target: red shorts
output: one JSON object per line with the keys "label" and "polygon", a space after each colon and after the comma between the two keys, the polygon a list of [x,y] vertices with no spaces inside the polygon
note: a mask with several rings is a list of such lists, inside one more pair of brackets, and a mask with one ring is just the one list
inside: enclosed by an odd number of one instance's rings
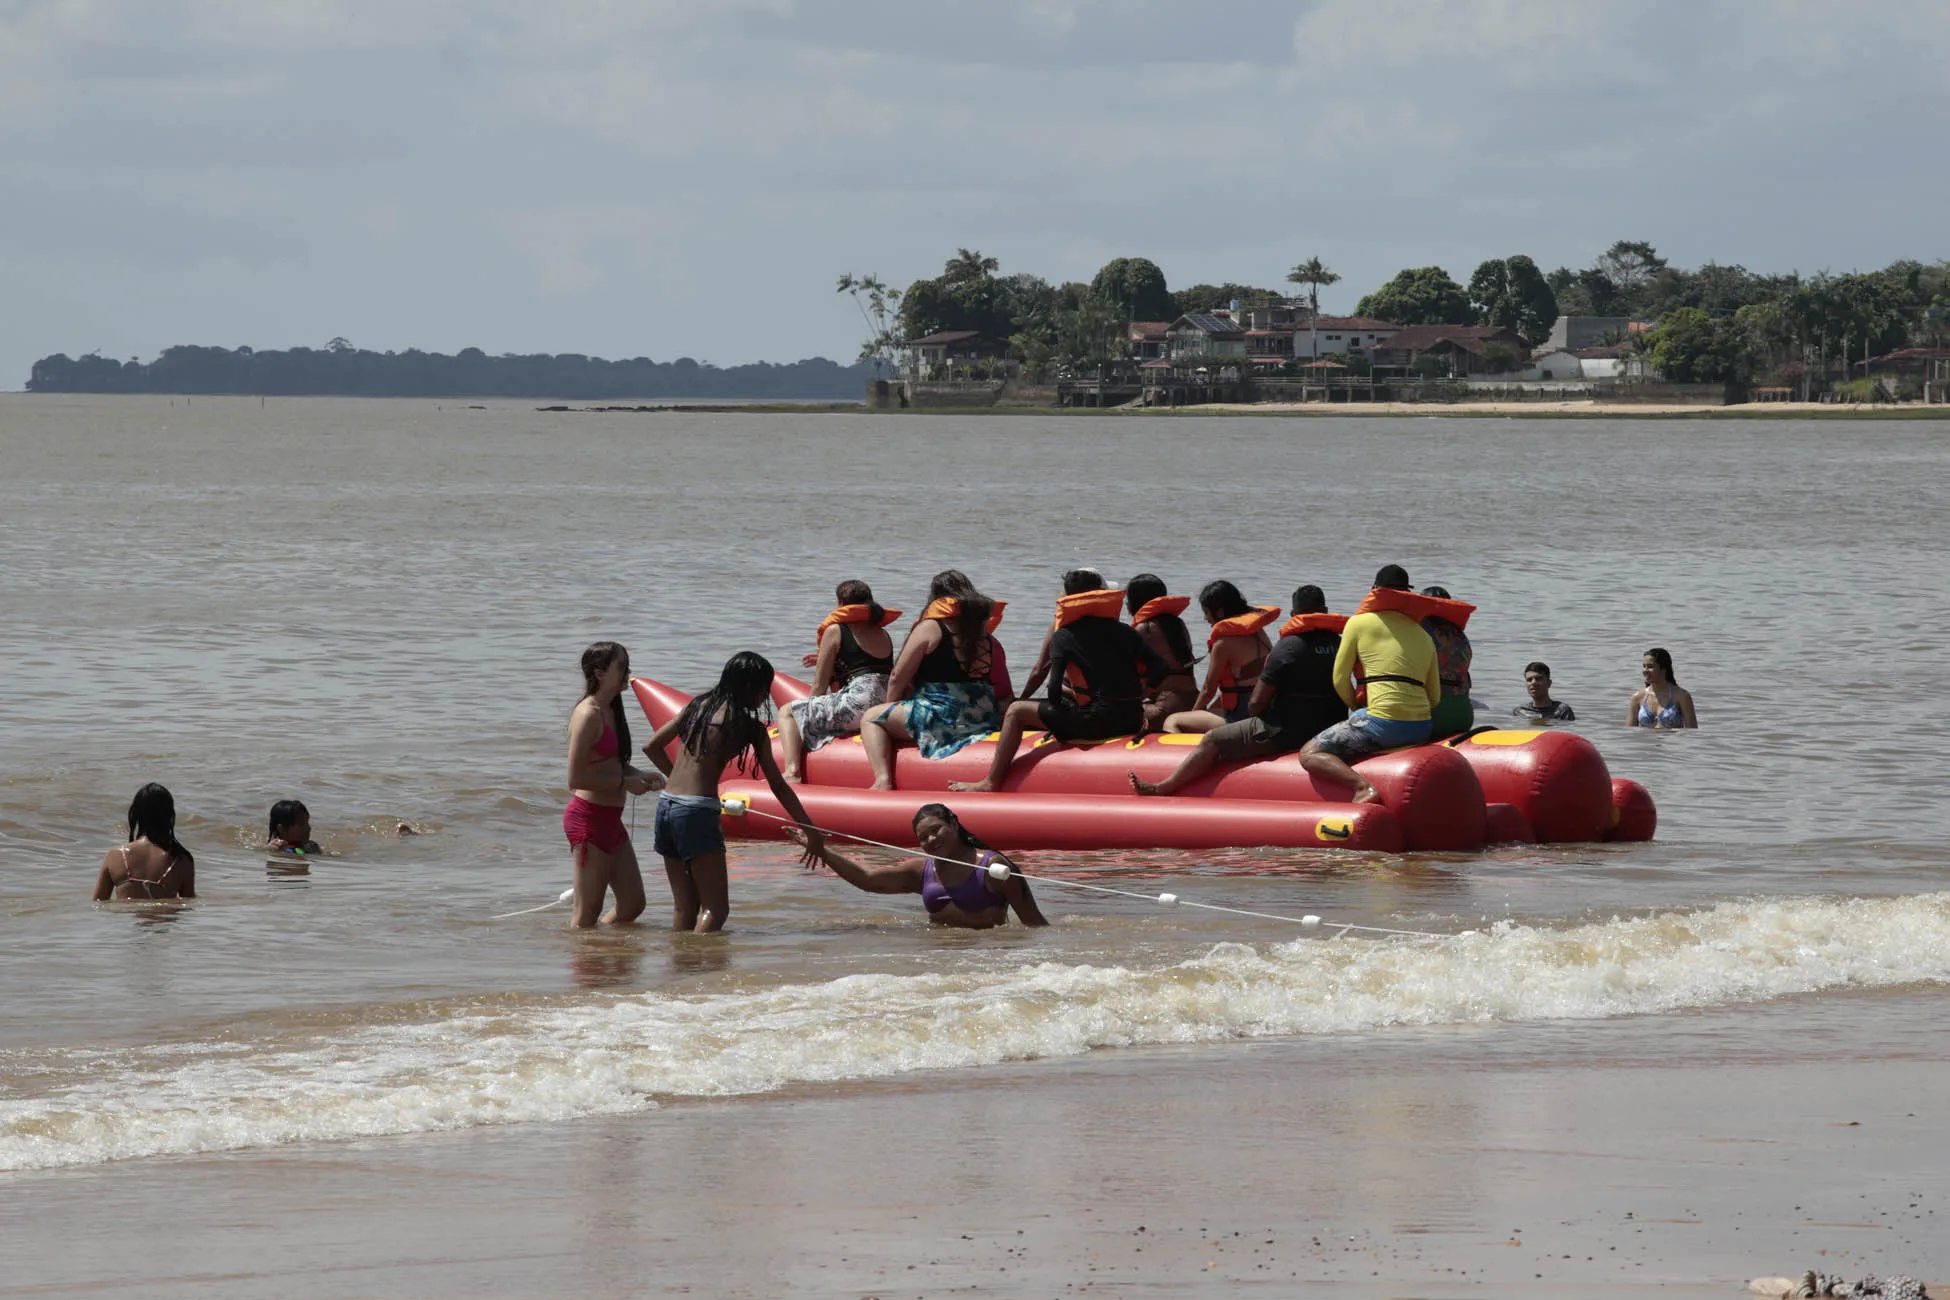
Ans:
{"label": "red shorts", "polygon": [[592,803],[578,796],[572,798],[563,815],[563,828],[572,850],[587,844],[607,854],[615,854],[630,839],[623,823],[623,808]]}

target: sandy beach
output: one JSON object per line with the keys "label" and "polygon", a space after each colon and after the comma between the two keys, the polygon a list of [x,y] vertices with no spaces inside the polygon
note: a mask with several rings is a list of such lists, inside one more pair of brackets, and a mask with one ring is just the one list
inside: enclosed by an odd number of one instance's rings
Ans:
{"label": "sandy beach", "polygon": [[673,1103],[636,1117],[136,1163],[0,1183],[0,1296],[290,1297],[985,1296],[1298,1294],[1324,1285],[1345,1296],[1740,1296],[1748,1276],[1820,1270],[1950,1277],[1950,1175],[1946,1175],[1941,1000],[1928,991],[1883,1004],[1870,1031],[1842,999],[1669,1018],[1446,1030],[1095,1054],[1084,1059],[714,1102]]}

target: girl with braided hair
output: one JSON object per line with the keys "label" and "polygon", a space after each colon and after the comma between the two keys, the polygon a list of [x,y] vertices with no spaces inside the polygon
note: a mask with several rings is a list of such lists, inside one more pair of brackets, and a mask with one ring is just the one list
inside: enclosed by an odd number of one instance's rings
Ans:
{"label": "girl with braided hair", "polygon": [[[740,773],[759,769],[787,814],[800,823],[810,822],[805,809],[778,769],[768,732],[769,693],[775,671],[767,660],[754,652],[743,651],[726,662],[717,685],[693,700],[654,733],[642,751],[669,778],[657,808],[654,845],[664,862],[673,897],[673,929],[703,933],[721,930],[729,913],[728,884],[718,784],[725,769],[735,764]],[[817,831],[808,832],[808,857],[823,848],[823,838]],[[673,739],[679,743],[674,757],[668,751]]]}

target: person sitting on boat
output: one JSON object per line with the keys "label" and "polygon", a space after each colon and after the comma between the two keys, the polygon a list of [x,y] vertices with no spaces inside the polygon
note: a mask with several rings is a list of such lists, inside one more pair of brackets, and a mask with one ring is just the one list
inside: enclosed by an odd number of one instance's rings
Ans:
{"label": "person sitting on boat", "polygon": [[1333,670],[1347,616],[1328,613],[1321,588],[1307,583],[1293,593],[1293,615],[1282,628],[1279,641],[1267,657],[1248,705],[1250,716],[1204,733],[1198,745],[1165,780],[1153,784],[1128,773],[1134,791],[1140,795],[1172,795],[1221,763],[1243,762],[1297,751],[1317,734],[1348,717],[1348,710],[1333,686]]}
{"label": "person sitting on boat", "polygon": [[1172,669],[1165,679],[1148,692],[1143,704],[1145,731],[1159,730],[1170,715],[1194,709],[1199,688],[1192,671],[1197,661],[1193,654],[1189,632],[1181,616],[1190,603],[1190,597],[1168,595],[1165,583],[1156,574],[1144,573],[1133,577],[1126,587],[1126,602],[1131,615],[1131,627],[1143,642],[1165,659]]}
{"label": "person sitting on boat", "polygon": [[321,852],[320,846],[312,839],[308,808],[299,800],[279,800],[269,810],[266,848],[272,851],[297,855],[317,854]]}
{"label": "person sitting on boat", "polygon": [[811,658],[815,671],[811,697],[788,704],[778,715],[782,773],[789,782],[803,783],[805,756],[840,738],[858,733],[866,710],[884,702],[893,663],[893,645],[885,628],[900,617],[900,610],[884,610],[874,599],[868,583],[851,579],[836,586],[836,606],[816,631],[816,650]]}
{"label": "person sitting on boat", "polygon": [[1552,676],[1549,666],[1541,661],[1532,661],[1524,667],[1524,681],[1529,697],[1528,701],[1512,710],[1515,715],[1542,722],[1567,722],[1575,720],[1575,713],[1568,704],[1554,699],[1551,695]]}
{"label": "person sitting on boat", "polygon": [[[1014,864],[965,828],[947,806],[935,802],[918,808],[913,820],[913,831],[926,857],[886,865],[858,863],[827,845],[809,852],[847,882],[864,891],[885,894],[920,894],[931,924],[969,929],[986,929],[1005,924],[1012,909],[1024,926],[1041,927],[1050,924],[1040,911],[1027,880],[1013,869]],[[997,881],[989,870],[994,863],[1012,868],[1005,880]],[[803,845],[806,837],[798,828],[788,828],[786,836]]]}
{"label": "person sitting on boat", "polygon": [[1144,723],[1142,700],[1146,686],[1154,688],[1170,674],[1171,665],[1119,619],[1124,603],[1123,591],[1101,588],[1102,578],[1095,570],[1073,570],[1063,576],[1065,595],[1059,600],[1055,627],[1049,643],[1047,700],[1020,699],[1007,706],[987,777],[977,782],[950,782],[951,792],[990,792],[1000,788],[1027,727],[1039,724],[1056,741],[1068,744],[1141,734]]}
{"label": "person sitting on boat", "polygon": [[1353,802],[1370,802],[1378,797],[1373,787],[1352,768],[1351,763],[1387,751],[1428,741],[1431,714],[1442,695],[1439,664],[1434,640],[1404,608],[1426,608],[1411,590],[1405,569],[1391,563],[1378,571],[1370,594],[1346,624],[1332,670],[1334,690],[1352,709],[1358,686],[1367,688],[1366,707],[1354,708],[1347,719],[1317,734],[1301,751],[1300,762],[1312,776],[1353,787]]}
{"label": "person sitting on boat", "polygon": [[110,850],[103,859],[92,895],[93,901],[185,899],[196,898],[194,855],[176,839],[174,798],[166,787],[152,782],[138,790],[127,811],[128,840]]}
{"label": "person sitting on boat", "polygon": [[1013,699],[995,630],[1004,605],[981,593],[960,570],[948,570],[936,575],[931,584],[928,605],[909,633],[893,670],[885,703],[868,710],[862,719],[861,734],[874,775],[874,789],[894,790],[895,746],[911,742],[926,759],[944,758],[995,730],[1001,712]]}
{"label": "person sitting on boat", "polygon": [[[1446,610],[1428,614],[1421,619],[1422,628],[1429,633],[1437,649],[1442,697],[1432,711],[1430,739],[1435,740],[1467,732],[1474,727],[1474,708],[1470,697],[1473,650],[1463,627]],[[1422,595],[1443,601],[1453,601],[1447,588],[1432,585],[1422,588]]]}
{"label": "person sitting on boat", "polygon": [[1693,697],[1675,682],[1672,658],[1666,649],[1655,647],[1645,652],[1641,666],[1645,685],[1633,695],[1628,710],[1628,726],[1661,729],[1690,729],[1698,726]]}
{"label": "person sitting on boat", "polygon": [[1249,702],[1272,643],[1264,628],[1278,619],[1281,611],[1275,606],[1251,607],[1235,585],[1228,580],[1217,580],[1200,589],[1200,608],[1210,627],[1206,678],[1192,710],[1167,716],[1162,729],[1169,733],[1202,733],[1249,716]]}
{"label": "person sitting on boat", "polygon": [[[1021,698],[1033,697],[1047,680],[1050,668],[1051,642],[1061,621],[1053,621],[1043,640],[1036,659],[1022,688]],[[1083,585],[1078,590],[1093,591],[1104,589],[1105,584],[1100,572],[1091,568],[1078,568],[1066,572],[1062,579],[1064,595],[1072,594],[1071,584],[1073,580]]]}

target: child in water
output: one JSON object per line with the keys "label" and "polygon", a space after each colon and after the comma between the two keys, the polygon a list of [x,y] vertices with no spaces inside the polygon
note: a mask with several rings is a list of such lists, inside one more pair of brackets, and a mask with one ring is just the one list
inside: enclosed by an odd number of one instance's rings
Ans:
{"label": "child in water", "polygon": [[308,810],[300,800],[280,800],[269,811],[266,849],[271,851],[313,856],[321,852],[320,846],[312,839]]}
{"label": "child in water", "polygon": [[920,894],[932,924],[970,929],[987,929],[1006,923],[1011,908],[1026,927],[1048,926],[1025,878],[1012,870],[1005,881],[996,881],[989,872],[991,864],[1015,865],[964,828],[949,807],[938,803],[923,805],[914,816],[913,831],[927,857],[885,865],[860,864],[827,846],[813,847],[797,829],[786,832],[794,841],[808,846],[808,856],[818,858],[843,879],[863,891],[887,894]]}
{"label": "child in water", "polygon": [[[721,930],[729,914],[727,873],[718,784],[727,765],[748,772],[755,763],[787,814],[802,824],[810,821],[800,800],[784,779],[774,758],[764,714],[775,670],[761,655],[745,650],[727,662],[716,687],[690,701],[678,715],[657,729],[642,751],[668,778],[656,811],[654,848],[663,857],[673,896],[675,929],[703,933]],[[815,830],[806,832],[805,841],[809,858],[824,850],[824,838]],[[665,752],[673,738],[680,742],[674,759]]]}

